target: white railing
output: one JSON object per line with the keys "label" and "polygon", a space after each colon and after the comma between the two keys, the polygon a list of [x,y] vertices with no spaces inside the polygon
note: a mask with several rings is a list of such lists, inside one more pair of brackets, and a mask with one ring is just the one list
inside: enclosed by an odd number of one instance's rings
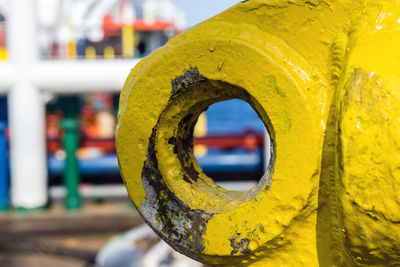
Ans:
{"label": "white railing", "polygon": [[121,90],[124,82],[131,69],[137,64],[138,60],[116,60],[108,61],[104,60],[88,61],[40,61],[37,40],[37,34],[34,1],[30,0],[9,0],[9,13],[6,19],[6,38],[9,60],[5,62],[0,62],[0,93],[8,94],[10,137],[11,191],[11,202],[13,206],[30,209],[44,206],[47,201],[47,174],[45,128],[45,104],[43,94],[47,92],[58,94],[71,94],[84,93],[92,91],[102,91],[117,92]]}

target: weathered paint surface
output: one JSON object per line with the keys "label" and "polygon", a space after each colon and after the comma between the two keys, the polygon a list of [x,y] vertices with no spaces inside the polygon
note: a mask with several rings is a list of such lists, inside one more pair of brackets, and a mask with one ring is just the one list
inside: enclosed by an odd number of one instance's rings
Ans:
{"label": "weathered paint surface", "polygon": [[[400,264],[400,141],[400,73],[400,4],[396,1],[369,1],[365,0],[315,1],[250,0],[245,1],[181,34],[143,60],[129,75],[121,95],[117,134],[117,147],[120,169],[131,199],[149,225],[165,240],[180,252],[211,265],[242,266],[393,266]],[[201,170],[193,154],[192,134],[198,116],[213,103],[238,97],[251,104],[265,124],[271,136],[271,166],[258,185],[247,192],[228,191],[215,185]]]}

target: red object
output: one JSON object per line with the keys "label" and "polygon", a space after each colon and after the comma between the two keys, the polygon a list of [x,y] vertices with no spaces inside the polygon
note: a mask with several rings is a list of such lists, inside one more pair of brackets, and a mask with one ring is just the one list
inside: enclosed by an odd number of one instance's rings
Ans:
{"label": "red object", "polygon": [[47,139],[47,151],[51,153],[54,153],[59,150],[62,149],[61,140],[59,139]]}
{"label": "red object", "polygon": [[61,141],[62,131],[59,125],[59,123],[62,117],[62,115],[58,114],[48,114],[46,117],[46,130],[47,146],[47,150],[50,152],[54,152],[61,149],[62,148]]}
{"label": "red object", "polygon": [[149,24],[143,20],[136,20],[133,25],[134,30],[141,31],[160,31],[169,29],[173,28],[174,24],[170,22],[158,21],[154,21],[153,23]]}
{"label": "red object", "polygon": [[0,25],[0,47],[5,47],[5,32],[4,27]]}
{"label": "red object", "polygon": [[104,151],[109,152],[115,152],[115,143],[114,139],[83,139],[81,143],[81,147],[88,147],[99,148]]}
{"label": "red object", "polygon": [[[242,134],[222,134],[210,135],[206,137],[194,139],[194,145],[204,145],[211,148],[226,149],[244,148],[248,151],[253,151],[257,148],[263,146],[264,142],[264,133],[257,133],[253,131],[247,131]],[[80,143],[80,147],[91,147],[98,148],[106,152],[115,152],[115,143],[114,139],[101,139],[83,138]],[[61,143],[60,139],[47,139],[47,145],[49,152],[54,152],[56,149],[61,147]]]}
{"label": "red object", "polygon": [[[131,26],[136,31],[161,31],[174,28],[174,24],[171,22],[161,21],[157,20],[151,23],[149,23],[142,19],[137,19],[131,24],[125,26]],[[112,36],[118,36],[121,34],[120,32],[124,24],[115,21],[110,14],[108,14],[104,16],[103,21],[103,25],[102,27],[104,32],[105,38],[108,38]]]}
{"label": "red object", "polygon": [[208,135],[207,137],[199,138],[194,138],[194,145],[204,145],[208,147],[223,149],[228,149],[243,148],[249,151],[252,151],[258,147],[261,147],[264,143],[264,135],[261,133],[257,133],[253,131],[247,131],[243,134],[224,134]]}

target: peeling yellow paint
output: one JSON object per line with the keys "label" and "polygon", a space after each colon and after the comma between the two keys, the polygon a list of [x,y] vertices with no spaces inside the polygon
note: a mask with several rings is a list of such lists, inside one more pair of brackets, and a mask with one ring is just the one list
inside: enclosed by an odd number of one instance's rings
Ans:
{"label": "peeling yellow paint", "polygon": [[[242,266],[392,266],[400,264],[400,198],[397,192],[400,187],[400,101],[399,73],[400,59],[400,2],[355,0],[321,1],[250,0],[242,3],[184,32],[142,61],[129,75],[121,95],[117,132],[117,147],[120,170],[132,201],[156,232],[179,251],[210,265]],[[193,154],[192,129],[199,115],[212,103],[238,97],[252,105],[266,125],[273,145],[273,165],[257,186],[246,192],[236,192],[220,188],[202,172]]]}

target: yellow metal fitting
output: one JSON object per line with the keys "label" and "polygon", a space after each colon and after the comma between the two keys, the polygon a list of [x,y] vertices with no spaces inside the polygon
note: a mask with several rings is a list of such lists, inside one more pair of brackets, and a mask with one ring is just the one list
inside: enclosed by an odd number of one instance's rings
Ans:
{"label": "yellow metal fitting", "polygon": [[0,61],[4,61],[7,60],[7,51],[5,47],[0,47]]}
{"label": "yellow metal fitting", "polygon": [[132,25],[123,25],[122,28],[121,33],[122,47],[122,54],[124,58],[133,58],[134,56],[135,42],[135,36],[134,29]]}
{"label": "yellow metal fitting", "polygon": [[76,42],[75,40],[70,40],[69,42],[68,40],[67,47],[67,58],[71,60],[72,60],[76,59],[77,55],[77,51]]}
{"label": "yellow metal fitting", "polygon": [[[365,0],[319,1],[249,0],[240,3],[228,10],[184,32],[144,59],[131,71],[121,95],[117,132],[117,149],[121,172],[131,199],[149,225],[166,241],[177,250],[195,259],[211,265],[241,266],[392,266],[400,264],[400,135],[400,71],[400,6],[398,1],[369,1]],[[245,100],[256,110],[269,132],[271,140],[271,160],[267,171],[257,186],[246,192],[230,191],[219,187],[203,173],[193,154],[193,129],[200,114],[213,103],[234,98]]]}
{"label": "yellow metal fitting", "polygon": [[115,59],[115,51],[113,47],[111,46],[106,46],[103,51],[104,59]]}
{"label": "yellow metal fitting", "polygon": [[89,60],[96,59],[96,51],[94,47],[93,46],[89,46],[85,48],[85,59]]}

